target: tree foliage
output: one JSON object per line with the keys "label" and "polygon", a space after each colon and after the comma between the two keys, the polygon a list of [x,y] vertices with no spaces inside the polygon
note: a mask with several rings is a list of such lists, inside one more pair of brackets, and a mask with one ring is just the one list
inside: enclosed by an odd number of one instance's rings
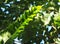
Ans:
{"label": "tree foliage", "polygon": [[23,44],[31,44],[36,43],[37,44],[41,44],[42,40],[44,42],[42,44],[46,43],[44,44],[50,44],[55,43],[59,44],[59,42],[58,42],[60,38],[59,39],[60,35],[60,6],[59,8],[60,4],[60,0],[2,0],[4,1],[0,1],[0,44],[15,44],[14,41],[15,38],[18,37],[18,40],[22,39],[22,41],[19,41]]}

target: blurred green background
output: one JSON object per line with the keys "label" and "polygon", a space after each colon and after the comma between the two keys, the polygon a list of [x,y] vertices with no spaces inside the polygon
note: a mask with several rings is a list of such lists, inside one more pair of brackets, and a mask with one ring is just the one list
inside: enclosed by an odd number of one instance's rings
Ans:
{"label": "blurred green background", "polygon": [[0,44],[59,44],[60,42],[60,0],[0,0]]}

